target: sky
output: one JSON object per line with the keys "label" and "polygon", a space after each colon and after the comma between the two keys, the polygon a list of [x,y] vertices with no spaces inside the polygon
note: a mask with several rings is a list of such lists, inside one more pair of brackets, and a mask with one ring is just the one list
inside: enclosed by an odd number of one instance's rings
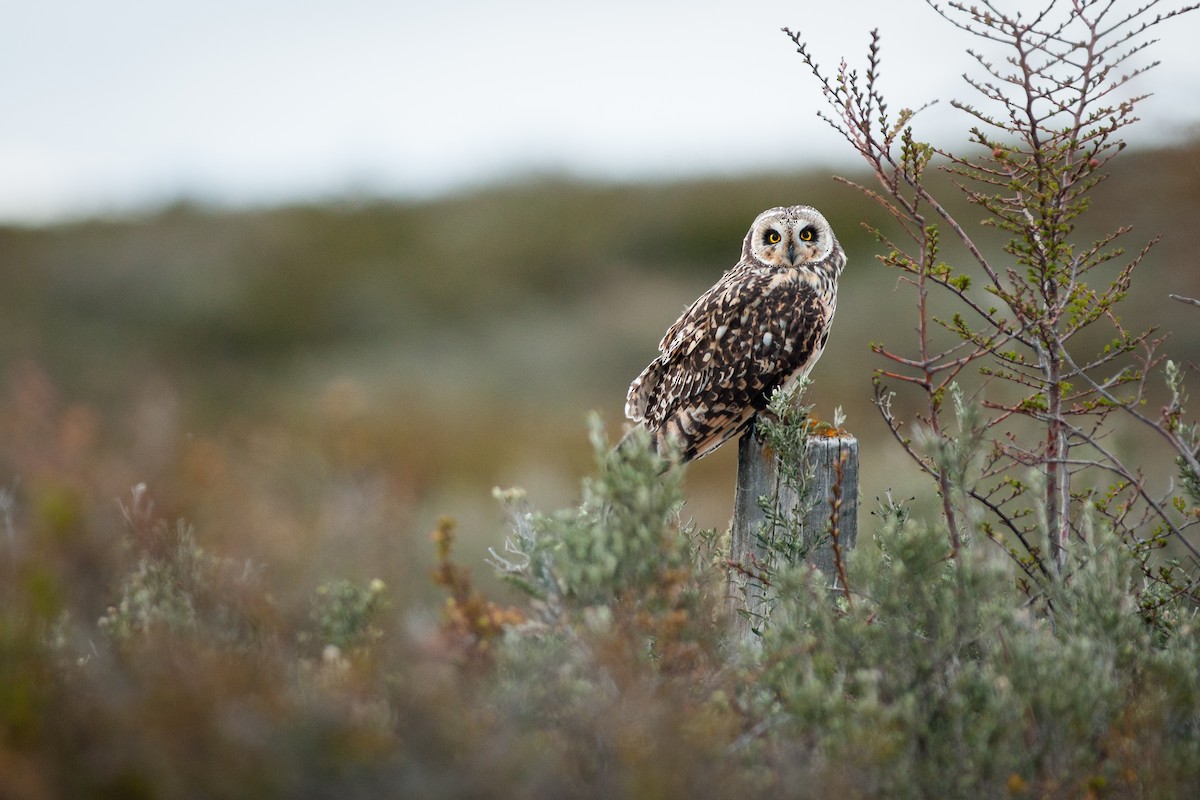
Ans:
{"label": "sky", "polygon": [[[821,64],[832,70],[842,57],[861,65],[872,27],[883,34],[883,86],[894,108],[971,96],[960,75],[972,66],[964,50],[975,43],[918,0],[844,0],[822,3],[793,0],[613,0],[589,3],[543,0],[500,2],[386,0],[105,0],[6,0],[0,39],[0,223],[39,224],[94,215],[134,213],[183,199],[223,205],[246,206],[360,196],[429,197],[532,174],[566,174],[598,180],[648,180],[853,164],[851,150],[815,113],[825,106],[817,85],[780,27],[801,31]],[[1138,92],[1153,92],[1128,138],[1133,142],[1169,142],[1197,133],[1200,117],[1200,11],[1156,28],[1157,45],[1138,62],[1163,62],[1134,85]],[[944,101],[918,117],[918,134],[939,143],[959,144],[968,121]],[[1034,9],[1041,2],[998,0],[1002,7]]]}

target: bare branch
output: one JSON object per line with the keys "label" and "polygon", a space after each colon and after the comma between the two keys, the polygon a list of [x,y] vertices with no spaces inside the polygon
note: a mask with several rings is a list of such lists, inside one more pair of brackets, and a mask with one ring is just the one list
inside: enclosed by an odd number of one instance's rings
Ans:
{"label": "bare branch", "polygon": [[[1197,6],[1160,11],[1160,0],[1122,11],[1117,0],[1050,0],[1029,17],[999,9],[996,0],[927,0],[928,6],[957,29],[987,43],[988,49],[968,49],[977,71],[963,76],[975,99],[951,103],[974,121],[969,140],[983,149],[971,157],[918,141],[911,128],[911,111],[890,118],[877,82],[881,61],[880,35],[873,30],[863,74],[841,62],[835,76],[824,76],[795,35],[789,33],[819,82],[833,112],[828,118],[868,164],[879,186],[853,185],[884,208],[905,234],[893,238],[871,229],[886,252],[878,257],[914,292],[916,343],[911,355],[872,345],[889,366],[876,372],[876,405],[896,440],[937,486],[952,541],[958,543],[962,521],[950,496],[956,492],[985,510],[987,534],[995,540],[994,523],[1010,530],[1042,575],[1068,572],[1069,539],[1084,536],[1083,509],[1094,505],[1126,539],[1135,540],[1144,526],[1181,534],[1193,521],[1171,519],[1172,505],[1152,493],[1140,473],[1121,462],[1109,445],[1120,412],[1153,427],[1186,467],[1200,476],[1199,454],[1180,437],[1196,435],[1180,422],[1177,403],[1158,421],[1143,413],[1147,374],[1161,362],[1153,329],[1135,335],[1124,328],[1116,311],[1157,238],[1151,240],[1101,285],[1093,285],[1098,268],[1122,260],[1125,226],[1084,244],[1076,240],[1075,220],[1087,211],[1090,193],[1108,177],[1103,169],[1124,146],[1116,134],[1137,120],[1135,110],[1145,95],[1121,96],[1129,83],[1159,62],[1136,63],[1155,42],[1146,31]],[[952,392],[961,416],[959,381],[969,380],[972,365],[989,391],[977,400],[982,416],[973,426],[986,450],[980,475],[953,477],[903,435],[882,379],[923,395],[923,409],[915,415],[936,447],[960,447],[943,425],[945,397]],[[1002,253],[987,253],[926,178],[934,156],[965,199],[985,213],[984,223],[1008,237]],[[938,227],[946,228],[969,255],[970,273],[943,262]],[[1110,327],[1109,343],[1092,355],[1076,354],[1084,332]],[[1050,555],[1024,540],[1039,517],[1051,533]],[[936,317],[930,300],[939,286],[956,311],[952,316]],[[1099,493],[1089,485],[1096,475],[1117,476],[1120,492]],[[1015,475],[1033,467],[1046,477],[1035,493]]]}
{"label": "bare branch", "polygon": [[1172,299],[1185,303],[1200,307],[1200,299],[1192,298],[1174,294],[1173,293],[1168,295]]}

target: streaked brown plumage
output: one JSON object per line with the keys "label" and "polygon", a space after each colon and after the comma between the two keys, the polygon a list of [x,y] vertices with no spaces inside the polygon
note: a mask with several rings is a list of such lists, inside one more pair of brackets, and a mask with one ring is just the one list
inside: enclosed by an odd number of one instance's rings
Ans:
{"label": "streaked brown plumage", "polygon": [[670,326],[659,345],[660,354],[632,383],[627,394],[626,415],[651,431],[658,452],[664,452],[667,439],[677,440],[685,462],[701,457],[746,429],[756,413],[765,408],[775,388],[787,386],[808,373],[823,351],[836,305],[836,282],[847,260],[826,219],[810,206],[773,207],[757,216],[744,241],[741,260],[695,302]]}

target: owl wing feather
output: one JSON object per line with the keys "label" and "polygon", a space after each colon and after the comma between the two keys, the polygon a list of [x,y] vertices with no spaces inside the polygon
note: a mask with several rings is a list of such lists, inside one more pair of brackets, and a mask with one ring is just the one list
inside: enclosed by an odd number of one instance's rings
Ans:
{"label": "owl wing feather", "polygon": [[658,416],[655,412],[659,405],[660,391],[663,387],[665,368],[680,351],[682,340],[681,334],[698,329],[704,320],[713,318],[714,295],[718,295],[729,282],[732,269],[691,304],[667,330],[658,346],[661,355],[651,362],[631,384],[628,391],[625,411],[628,418],[636,422],[648,422]]}
{"label": "owl wing feather", "polygon": [[832,309],[813,285],[793,271],[735,268],[692,304],[668,330],[660,345],[661,353],[630,386],[625,412],[631,419],[644,423],[653,433],[660,453],[668,439],[677,439],[685,461],[700,457],[746,429],[754,414],[766,407],[772,391],[811,368],[823,347]]}

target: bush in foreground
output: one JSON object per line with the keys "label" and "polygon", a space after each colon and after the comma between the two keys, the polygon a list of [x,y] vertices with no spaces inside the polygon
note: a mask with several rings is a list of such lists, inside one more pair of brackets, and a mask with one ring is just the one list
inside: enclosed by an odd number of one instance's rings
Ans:
{"label": "bush in foreground", "polygon": [[580,506],[548,514],[531,512],[513,492],[503,497],[516,522],[510,548],[499,565],[523,587],[522,598],[485,598],[453,558],[450,521],[440,527],[438,579],[450,594],[438,629],[421,628],[416,610],[391,607],[380,582],[332,580],[290,608],[263,591],[252,570],[203,551],[201,532],[130,513],[129,553],[102,566],[113,594],[105,607],[78,607],[67,600],[71,560],[18,525],[4,541],[4,602],[0,614],[0,754],[6,797],[244,797],[366,796],[775,797],[1186,797],[1200,777],[1200,631],[1184,598],[1165,601],[1169,625],[1153,624],[1139,612],[1140,569],[1119,540],[1098,524],[1090,545],[1037,603],[1030,603],[1007,556],[982,537],[947,560],[945,530],[886,507],[846,561],[849,594],[831,592],[825,576],[800,563],[771,576],[778,599],[757,648],[727,639],[720,537],[690,529],[682,520],[678,480],[645,446],[611,451],[596,434],[596,471],[586,481]]}

